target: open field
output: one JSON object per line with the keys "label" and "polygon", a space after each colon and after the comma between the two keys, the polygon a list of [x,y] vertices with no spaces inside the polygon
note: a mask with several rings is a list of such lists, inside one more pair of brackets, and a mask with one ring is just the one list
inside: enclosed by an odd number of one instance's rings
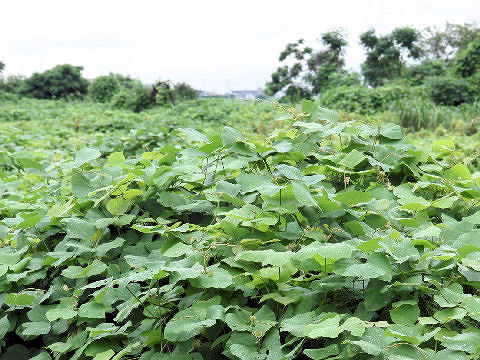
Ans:
{"label": "open field", "polygon": [[471,109],[460,128],[441,126],[433,130],[407,134],[398,124],[388,123],[388,116],[354,116],[325,109],[311,100],[291,109],[273,103],[226,100],[196,100],[173,107],[158,107],[138,113],[110,108],[104,104],[23,99],[0,102],[0,359],[95,359],[188,360],[213,359],[393,359],[466,360],[480,357],[480,171],[477,156],[480,140],[473,121],[476,111]]}

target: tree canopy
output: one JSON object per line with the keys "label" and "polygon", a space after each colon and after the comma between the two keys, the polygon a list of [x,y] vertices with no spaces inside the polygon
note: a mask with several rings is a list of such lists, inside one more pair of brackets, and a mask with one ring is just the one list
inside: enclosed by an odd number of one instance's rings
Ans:
{"label": "tree canopy", "polygon": [[401,75],[408,58],[414,59],[418,59],[423,55],[419,42],[421,35],[418,30],[408,27],[396,28],[389,34],[381,36],[376,35],[375,30],[371,29],[365,32],[360,35],[360,41],[366,52],[366,58],[362,66],[362,73],[367,83],[373,86],[378,86]]}
{"label": "tree canopy", "polygon": [[84,67],[67,64],[62,65],[58,65],[53,68],[40,73],[34,73],[31,77],[26,79],[21,89],[21,93],[26,96],[42,99],[52,99],[63,98],[71,96],[75,97],[82,96],[87,93],[88,81],[80,75]]}
{"label": "tree canopy", "polygon": [[323,34],[320,39],[323,46],[320,50],[315,50],[311,47],[305,45],[303,38],[293,43],[289,43],[279,56],[279,62],[289,64],[279,67],[271,76],[271,80],[266,85],[266,94],[273,95],[283,90],[286,96],[292,100],[296,100],[300,97],[308,97],[318,94],[329,87],[333,79],[335,74],[343,69],[345,63],[344,58],[344,49],[347,44],[344,34],[341,31],[335,30]]}

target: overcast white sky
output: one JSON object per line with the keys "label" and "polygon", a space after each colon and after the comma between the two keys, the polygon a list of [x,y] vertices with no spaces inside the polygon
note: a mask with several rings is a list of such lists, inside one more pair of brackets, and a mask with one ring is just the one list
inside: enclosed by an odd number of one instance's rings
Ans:
{"label": "overcast white sky", "polygon": [[175,0],[171,1],[73,0],[3,0],[0,6],[0,59],[6,64],[5,75],[14,74],[28,75],[48,69],[58,64],[67,63],[84,66],[83,76],[90,78],[114,72],[130,75],[150,84],[158,79],[170,79],[174,81],[186,81],[199,89],[222,91],[261,88],[279,64],[278,56],[287,43],[303,38],[314,46],[321,33],[337,28],[345,28],[348,32],[347,67],[358,69],[364,52],[358,43],[359,34],[372,26],[380,33],[388,32],[397,26],[407,25],[422,28],[433,25],[442,25],[447,21],[453,23],[478,22],[480,18],[480,0],[336,0],[332,1],[286,0]]}

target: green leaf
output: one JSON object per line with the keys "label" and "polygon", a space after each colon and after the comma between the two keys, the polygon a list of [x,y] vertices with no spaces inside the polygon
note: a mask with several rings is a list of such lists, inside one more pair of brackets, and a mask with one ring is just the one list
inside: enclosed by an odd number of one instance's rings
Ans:
{"label": "green leaf", "polygon": [[190,128],[179,128],[179,129],[187,138],[190,141],[204,142],[208,143],[210,141],[209,140],[205,135],[198,131],[194,129]]}
{"label": "green leaf", "polygon": [[442,155],[448,155],[454,151],[455,151],[455,145],[452,140],[444,139],[440,139],[433,142],[432,148],[434,152],[439,154]]}
{"label": "green leaf", "polygon": [[324,359],[331,356],[338,355],[339,353],[338,345],[336,344],[332,344],[320,349],[306,349],[302,352],[310,358],[315,360],[319,360]]}
{"label": "green leaf", "polygon": [[393,322],[397,324],[409,325],[413,325],[417,320],[420,314],[420,310],[419,309],[418,304],[407,304],[403,303],[399,305],[395,305],[395,302],[393,305],[394,308],[390,311],[390,316]]}
{"label": "green leaf", "polygon": [[73,199],[72,197],[68,202],[64,203],[58,203],[51,207],[47,213],[48,217],[60,217],[64,215],[74,206]]}
{"label": "green leaf", "polygon": [[72,238],[91,241],[94,235],[95,235],[96,229],[94,224],[78,218],[70,218],[67,222],[66,230],[69,237]]}
{"label": "green leaf", "polygon": [[123,238],[117,238],[111,242],[103,243],[97,246],[96,251],[97,256],[101,256],[99,257],[105,256],[107,252],[113,249],[121,247],[125,241]]}
{"label": "green leaf", "polygon": [[202,273],[199,277],[192,279],[190,281],[192,285],[198,288],[226,288],[233,283],[233,278],[227,270],[220,268],[217,264],[208,268],[206,274]]}
{"label": "green leaf", "polygon": [[367,203],[372,200],[372,198],[371,194],[365,192],[354,190],[350,190],[348,191],[336,194],[335,198],[336,200],[345,204],[349,206],[358,205],[358,204]]}
{"label": "green leaf", "polygon": [[22,335],[29,336],[36,336],[46,334],[50,332],[51,327],[50,323],[46,322],[24,322],[22,325],[22,332],[21,330]]}
{"label": "green leaf", "polygon": [[7,305],[11,305],[26,306],[33,304],[35,300],[35,296],[28,294],[20,293],[22,294],[9,293],[11,294],[6,294],[5,298],[5,302]]}
{"label": "green leaf", "polygon": [[340,315],[335,316],[327,319],[317,324],[312,324],[305,326],[304,331],[304,335],[310,338],[314,339],[323,337],[326,338],[336,338],[343,330],[339,325],[340,319]]}
{"label": "green leaf", "polygon": [[380,134],[390,139],[402,139],[404,136],[403,130],[399,125],[390,123],[388,124],[382,125],[380,129]]}
{"label": "green leaf", "polygon": [[237,183],[242,186],[242,191],[246,193],[249,192],[258,191],[260,194],[272,196],[278,193],[280,189],[280,187],[272,183],[272,179],[268,176],[262,175],[244,174],[246,175],[239,175],[236,179]]}
{"label": "green leaf", "polygon": [[282,164],[280,164],[276,166],[277,171],[278,171],[284,176],[289,179],[293,179],[298,180],[302,179],[304,176],[302,172],[297,168],[293,166]]}
{"label": "green leaf", "polygon": [[300,203],[306,206],[313,206],[318,207],[318,204],[313,197],[306,185],[298,181],[293,181],[293,192],[295,196],[295,197],[299,202]]}
{"label": "green leaf", "polygon": [[106,204],[107,211],[108,211],[113,215],[121,215],[128,211],[129,208],[131,204],[130,201],[124,199],[120,197],[115,197],[117,198],[110,199]]}
{"label": "green leaf", "polygon": [[86,147],[76,152],[75,157],[75,162],[79,165],[81,165],[92,160],[99,158],[101,155],[100,151],[90,148]]}
{"label": "green leaf", "polygon": [[476,328],[471,328],[471,327],[462,331],[462,333],[451,337],[444,337],[441,342],[444,347],[450,350],[466,351],[467,353],[472,354],[476,352],[480,341],[480,330]]}
{"label": "green leaf", "polygon": [[107,162],[106,164],[110,166],[119,166],[123,165],[125,161],[125,157],[123,153],[124,152],[112,152],[107,158]]}
{"label": "green leaf", "polygon": [[181,341],[185,341],[199,334],[201,330],[205,327],[209,327],[214,325],[216,321],[211,319],[207,319],[199,322],[199,319],[191,318],[182,318],[174,318],[167,323],[164,330],[164,336],[166,340],[174,342]]}
{"label": "green leaf", "polygon": [[93,276],[98,275],[104,272],[108,267],[108,266],[99,260],[95,259],[91,264],[85,267],[77,266],[69,266],[62,271],[62,275],[70,279],[74,279]]}
{"label": "green leaf", "polygon": [[0,317],[0,338],[3,338],[5,335],[10,329],[10,325],[7,314],[6,316],[5,314],[1,319]]}
{"label": "green leaf", "polygon": [[91,302],[91,301],[81,305],[78,311],[78,316],[86,318],[100,319],[104,319],[105,317],[105,309],[104,305],[94,302]]}
{"label": "green leaf", "polygon": [[71,344],[61,342],[57,342],[48,346],[49,349],[56,352],[63,353],[68,351],[72,346]]}
{"label": "green leaf", "polygon": [[51,322],[59,319],[63,319],[68,320],[73,318],[77,316],[77,312],[70,308],[68,308],[63,305],[60,305],[56,307],[56,308],[48,310],[45,315],[46,315],[47,320]]}
{"label": "green leaf", "polygon": [[472,176],[470,172],[466,166],[462,164],[458,164],[444,172],[444,176],[446,179],[458,181],[467,181],[472,179]]}
{"label": "green leaf", "polygon": [[339,163],[339,164],[351,169],[352,169],[357,165],[361,163],[366,157],[364,154],[355,149],[354,149],[348,153]]}
{"label": "green leaf", "polygon": [[292,252],[288,251],[284,252],[277,252],[271,249],[267,250],[252,250],[244,251],[236,256],[236,260],[241,260],[257,262],[261,262],[263,266],[268,265],[281,266],[291,261],[292,256]]}
{"label": "green leaf", "polygon": [[103,352],[97,353],[93,359],[94,360],[110,360],[115,353],[112,349],[110,349],[108,350]]}
{"label": "green leaf", "polygon": [[351,332],[352,335],[358,337],[362,336],[365,331],[366,325],[366,323],[362,320],[356,317],[349,317],[341,326],[342,329]]}
{"label": "green leaf", "polygon": [[10,266],[14,265],[20,260],[20,256],[16,254],[9,254],[1,252],[0,253],[0,264],[4,265],[8,265]]}
{"label": "green leaf", "polygon": [[318,119],[327,121],[332,122],[338,122],[340,118],[340,117],[339,113],[333,110],[332,110],[318,106],[316,110],[315,118]]}

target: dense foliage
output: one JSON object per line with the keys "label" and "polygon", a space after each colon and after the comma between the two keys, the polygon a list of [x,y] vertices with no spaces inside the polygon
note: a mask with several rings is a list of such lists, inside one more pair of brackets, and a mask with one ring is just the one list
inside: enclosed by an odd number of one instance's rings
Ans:
{"label": "dense foliage", "polygon": [[89,84],[88,88],[88,92],[92,100],[103,103],[110,102],[115,94],[119,91],[122,86],[117,78],[114,73],[108,75],[100,76],[96,78]]}
{"label": "dense foliage", "polygon": [[193,100],[198,98],[198,92],[192,86],[185,82],[179,82],[174,85],[174,96],[175,100],[180,102],[182,101],[189,100]]}
{"label": "dense foliage", "polygon": [[389,81],[401,76],[405,68],[407,57],[414,59],[419,59],[422,54],[422,50],[419,44],[420,38],[420,34],[417,30],[407,27],[394,29],[390,34],[379,36],[375,34],[375,30],[371,29],[365,32],[360,35],[360,41],[362,45],[366,50],[366,58],[362,66],[362,73],[367,84],[374,86],[382,85]]}
{"label": "dense foliage", "polygon": [[58,65],[53,68],[40,73],[35,73],[24,81],[20,91],[22,95],[40,99],[55,99],[71,97],[81,97],[87,93],[88,81],[80,75],[84,67],[78,66],[73,66],[69,64],[65,64],[63,65]]}
{"label": "dense foliage", "polygon": [[139,112],[152,106],[150,95],[152,90],[147,86],[143,84],[138,80],[134,80],[128,87],[122,87],[113,95],[111,99],[111,103],[113,107],[122,109],[131,110],[135,112]]}
{"label": "dense foliage", "polygon": [[301,39],[294,43],[289,43],[279,57],[279,62],[288,62],[290,60],[296,61],[291,66],[287,65],[280,67],[271,75],[271,81],[267,82],[265,91],[269,95],[273,95],[281,91],[285,91],[285,97],[290,101],[294,102],[317,94],[333,85],[338,84],[343,76],[348,76],[343,69],[344,63],[344,49],[347,44],[342,33],[338,31],[333,31],[325,33],[320,37],[324,48],[315,52],[313,48],[304,45],[304,40]]}
{"label": "dense foliage", "polygon": [[434,77],[429,80],[428,85],[430,89],[429,93],[435,104],[450,105],[456,106],[465,102],[471,101],[472,97],[472,90],[470,85],[466,80],[450,77]]}
{"label": "dense foliage", "polygon": [[[138,358],[142,360],[179,359],[420,359],[474,359],[479,352],[480,276],[478,237],[480,181],[476,157],[463,157],[451,140],[441,139],[418,147],[404,140],[404,132],[398,125],[339,120],[338,114],[306,100],[300,110],[289,108],[282,121],[285,126],[264,137],[244,135],[228,125],[221,131],[205,107],[194,120],[195,106],[138,114],[93,107],[83,110],[67,103],[25,102],[0,107],[0,242],[0,333],[1,359],[103,359]],[[210,105],[239,114],[238,102],[217,102]],[[267,111],[266,104],[249,105],[251,111]],[[239,120],[229,115],[225,119],[247,129]],[[35,132],[24,132],[36,123]],[[73,125],[82,116],[79,128]]]}
{"label": "dense foliage", "polygon": [[480,70],[480,33],[476,39],[469,44],[467,48],[463,51],[458,53],[456,61],[456,69],[457,73],[463,77],[468,77],[473,75]]}
{"label": "dense foliage", "polygon": [[[456,106],[464,102],[473,103],[480,97],[479,74],[480,27],[476,24],[446,24],[444,29],[433,27],[422,31],[409,27],[396,28],[386,34],[377,34],[373,28],[360,34],[360,42],[365,50],[365,61],[361,64],[362,76],[344,68],[343,52],[347,44],[340,32],[325,33],[322,37],[325,48],[316,52],[304,44],[303,40],[288,44],[278,60],[287,64],[278,68],[272,75],[270,81],[266,83],[266,92],[281,98],[284,102],[297,102],[303,98],[323,98],[326,103],[336,109],[367,112],[380,109],[373,102],[368,100],[374,92],[371,87],[376,88],[391,85],[396,89],[403,87],[402,93],[411,93],[410,87],[419,88],[412,91],[420,95],[423,101],[431,100],[436,104]],[[349,92],[346,99],[341,99],[339,93]],[[406,96],[404,101],[410,101],[412,97]],[[361,102],[350,101],[349,98],[357,99]],[[397,99],[398,92],[393,97]]]}

